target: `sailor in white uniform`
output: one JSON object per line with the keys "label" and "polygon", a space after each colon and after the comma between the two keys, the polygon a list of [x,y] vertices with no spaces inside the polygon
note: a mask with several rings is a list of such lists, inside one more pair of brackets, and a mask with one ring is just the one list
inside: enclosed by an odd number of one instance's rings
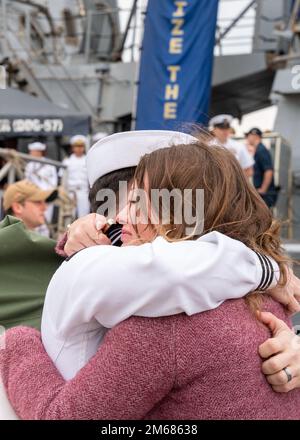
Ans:
{"label": "sailor in white uniform", "polygon": [[230,130],[232,122],[234,118],[230,115],[222,114],[223,115],[218,115],[212,118],[209,123],[209,126],[218,144],[220,144],[229,150],[233,153],[243,169],[247,177],[251,177],[253,174],[254,159],[253,158],[248,151],[246,146],[242,143],[232,139]]}
{"label": "sailor in white uniform", "polygon": [[[47,352],[65,379],[71,379],[88,361],[96,352],[107,330],[133,315],[149,317],[165,316],[184,312],[189,315],[216,308],[229,297],[223,292],[230,292],[230,298],[238,298],[257,288],[265,289],[276,285],[277,264],[273,261],[257,254],[240,242],[217,232],[212,232],[195,241],[186,241],[171,243],[159,237],[152,242],[139,246],[116,247],[112,246],[94,246],[79,252],[62,264],[53,277],[47,290],[42,320],[42,339]],[[198,141],[189,135],[165,131],[140,131],[114,134],[101,140],[89,150],[87,160],[90,187],[99,178],[118,169],[136,166],[143,155],[159,148],[167,148],[174,144],[182,144]],[[220,291],[220,279],[222,279],[222,288]]]}
{"label": "sailor in white uniform", "polygon": [[[57,169],[53,165],[45,164],[37,162],[32,161],[27,163],[25,170],[25,178],[30,181],[43,190],[50,190],[58,187],[58,176]],[[33,157],[40,158],[44,158],[47,147],[44,143],[39,142],[29,143],[28,148],[29,154]],[[45,213],[45,216],[47,223],[51,223],[53,215],[53,205],[49,204],[47,209]],[[47,228],[43,228],[39,231],[43,234],[41,235],[49,236],[49,230],[47,234]]]}
{"label": "sailor in white uniform", "polygon": [[86,163],[86,156],[85,152],[87,147],[87,139],[85,136],[77,135],[71,138],[70,142],[72,150],[71,156],[67,158],[62,163],[67,166],[67,171],[68,175],[67,182],[68,191],[70,192],[71,196],[75,194],[76,200],[76,216],[81,217],[90,213],[90,206],[88,196],[89,188],[88,183]]}
{"label": "sailor in white uniform", "polygon": [[[58,183],[58,176],[56,168],[52,165],[35,162],[32,161],[27,164],[25,171],[25,175],[26,179],[30,181],[39,187],[44,190],[48,190],[57,187]],[[46,145],[40,142],[35,142],[28,145],[28,149],[29,153],[32,157],[41,158],[45,156],[46,149]]]}

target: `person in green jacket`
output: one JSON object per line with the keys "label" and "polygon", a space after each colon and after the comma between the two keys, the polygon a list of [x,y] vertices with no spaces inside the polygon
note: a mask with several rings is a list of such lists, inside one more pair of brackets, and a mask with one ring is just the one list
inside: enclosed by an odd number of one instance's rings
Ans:
{"label": "person in green jacket", "polygon": [[54,251],[56,242],[37,233],[38,227],[45,225],[45,212],[48,200],[56,196],[56,189],[45,191],[25,179],[8,186],[3,196],[3,206],[7,216],[0,224],[0,325],[6,329],[21,324],[32,326],[39,329],[40,325],[45,293],[49,282],[62,260]]}
{"label": "person in green jacket", "polygon": [[45,214],[48,206],[47,204],[57,198],[58,192],[56,188],[52,188],[47,190],[42,189],[30,181],[24,179],[15,183],[9,185],[4,193],[3,200],[3,207],[6,213],[22,220],[27,228],[42,234],[42,235],[49,236],[49,230],[46,224]]}
{"label": "person in green jacket", "polygon": [[21,220],[8,215],[0,224],[0,325],[6,329],[19,325],[27,325],[40,329],[42,312],[46,290],[51,278],[63,260],[62,258],[55,253],[55,248],[56,242],[39,234],[29,230]]}

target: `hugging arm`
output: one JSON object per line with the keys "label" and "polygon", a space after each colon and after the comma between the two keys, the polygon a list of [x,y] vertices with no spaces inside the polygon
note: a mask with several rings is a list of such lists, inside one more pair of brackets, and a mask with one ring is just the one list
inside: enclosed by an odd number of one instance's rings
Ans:
{"label": "hugging arm", "polygon": [[[263,312],[260,315],[261,322],[268,326],[272,334],[270,338],[260,345],[259,349],[259,353],[263,361],[262,366],[262,370],[265,375],[267,380],[272,387],[274,391],[282,393],[288,392],[296,388],[300,388],[300,337],[295,334],[295,332],[288,327],[285,322],[279,319],[271,313]],[[291,375],[291,380],[289,380],[284,368],[288,368],[288,370]]]}
{"label": "hugging arm", "polygon": [[[50,307],[60,308],[59,316],[64,316],[64,320],[56,320],[56,330],[63,338],[68,336],[67,330],[80,322],[88,322],[95,318],[104,327],[111,328],[131,316],[155,317],[172,315],[183,312],[189,315],[217,308],[224,300],[239,298],[254,290],[265,281],[272,282],[272,273],[270,268],[268,276],[263,272],[258,256],[242,243],[217,232],[213,232],[202,237],[198,240],[169,243],[161,237],[152,242],[139,246],[132,246],[117,248],[110,246],[95,246],[78,253],[62,265],[53,278],[50,285],[53,292],[64,286],[64,296],[53,295],[53,303]],[[274,262],[275,271],[277,266]]]}
{"label": "hugging arm", "polygon": [[[269,264],[264,255],[259,256],[239,242],[228,238],[221,240],[222,234],[217,235],[218,239],[211,234],[207,234],[196,242],[191,242],[188,254],[197,259],[195,261],[187,260],[191,262],[190,273],[195,265],[205,289],[205,283],[209,276],[209,269],[213,278],[219,276],[222,286],[231,289],[232,298],[240,297],[253,290],[270,285],[274,289],[268,292],[273,298],[286,306],[290,312],[295,312],[300,310],[296,299],[300,299],[300,282],[292,273],[288,285],[284,288],[275,288],[279,275],[278,266],[273,260],[269,259]],[[91,214],[75,221],[62,239],[57,245],[56,250],[62,256],[70,256],[82,249],[107,243],[107,236],[98,233],[106,223],[106,218],[97,214]],[[174,272],[182,273],[186,270],[185,259],[187,255],[182,253],[179,246],[171,246],[170,242],[165,248],[165,256],[154,252],[152,261],[147,274],[151,275],[151,269],[170,258],[170,252],[176,254],[180,257],[173,260],[170,270]],[[142,250],[139,250],[128,266],[138,267]],[[200,248],[195,248],[195,243],[209,243],[210,249],[205,249],[205,245]],[[234,285],[226,283],[231,274],[235,281]],[[243,283],[248,279],[243,275],[249,271],[248,284]],[[211,288],[211,283],[206,292],[210,296]],[[127,276],[121,282],[126,287]],[[231,258],[234,250],[237,258]],[[146,277],[146,281],[151,280],[151,276]],[[256,271],[252,270],[255,264],[257,267]],[[156,275],[153,269],[153,280]],[[270,268],[273,273],[270,278]],[[241,287],[242,294],[240,294],[239,287]],[[159,284],[157,288],[160,295]],[[99,271],[101,269],[99,260]],[[134,258],[138,259],[134,263]],[[127,289],[131,289],[130,284]],[[117,318],[116,322],[121,322]],[[110,271],[111,267],[106,269]],[[222,283],[225,278],[225,284]],[[231,247],[234,242],[235,246]]]}
{"label": "hugging arm", "polygon": [[[251,291],[263,286],[270,278],[270,273],[267,273],[268,267],[265,255],[260,257],[248,249],[248,256],[243,244],[227,237],[227,240],[219,243],[215,242],[216,254],[212,258],[210,253],[207,256],[204,249],[198,249],[194,255],[198,259],[196,263],[200,274],[206,269],[202,267],[204,262],[210,265],[212,277],[216,276],[218,272],[223,274],[227,271],[235,277],[235,284],[232,288],[233,297],[238,297],[234,291],[236,284],[243,280],[243,274],[236,270],[241,266],[241,272],[250,265],[249,273],[252,278],[252,283],[251,287],[242,285],[242,296]],[[73,255],[74,253],[86,248],[103,244],[109,244],[105,235],[100,233],[106,224],[106,218],[94,213],[77,220],[72,224],[68,231],[58,243],[56,249],[57,253],[64,257]],[[273,289],[277,283],[279,277],[277,264],[273,261],[269,259],[269,266],[274,269],[271,286],[273,290],[268,292],[274,299],[285,305],[290,312],[295,312],[300,310],[297,300],[300,300],[300,282],[290,270],[290,279],[286,287]],[[232,267],[231,264],[236,262],[231,259],[230,250],[232,253],[231,244],[232,242],[239,243],[235,248],[237,260],[239,261],[237,267]],[[171,269],[174,271],[180,271],[186,255],[181,255],[181,259],[177,258],[177,262]],[[211,234],[207,234],[197,241],[207,241],[211,240]],[[168,248],[179,255],[180,247],[175,246]],[[154,267],[156,257],[159,264],[159,255],[153,254],[153,265]],[[257,266],[257,270],[253,273],[253,261]],[[137,265],[139,262],[139,253],[137,253]],[[215,263],[216,267],[214,268],[212,263]],[[167,253],[165,258],[169,258]],[[224,287],[227,287],[226,282]]]}
{"label": "hugging arm", "polygon": [[169,392],[173,385],[175,374],[174,362],[172,362],[171,331],[171,322],[168,329],[164,323],[164,332],[156,331],[157,320],[148,320],[140,318],[132,318],[109,332],[97,353],[81,371],[69,382],[64,381],[45,351],[41,342],[40,333],[33,329],[20,327],[9,330],[6,334],[6,349],[0,352],[1,375],[9,398],[18,416],[23,419],[54,420],[71,419],[75,420],[84,419],[102,420],[107,419],[142,419]]}

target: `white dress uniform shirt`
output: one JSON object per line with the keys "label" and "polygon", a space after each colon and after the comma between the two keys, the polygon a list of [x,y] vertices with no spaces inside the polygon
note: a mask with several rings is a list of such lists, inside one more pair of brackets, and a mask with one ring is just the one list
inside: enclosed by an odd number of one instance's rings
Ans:
{"label": "white dress uniform shirt", "polygon": [[68,158],[64,159],[63,164],[67,166],[68,175],[68,179],[67,183],[69,192],[75,192],[76,196],[77,206],[77,213],[78,217],[84,216],[90,213],[90,207],[88,197],[89,188],[87,175],[86,160],[86,154],[78,158],[74,153]]}
{"label": "white dress uniform shirt", "polygon": [[235,140],[231,138],[229,138],[227,142],[224,145],[227,149],[233,153],[243,169],[247,169],[253,166],[254,166],[254,159],[250,154],[248,151],[246,146],[242,143]]}
{"label": "white dress uniform shirt", "polygon": [[43,164],[36,162],[29,162],[25,169],[25,178],[29,180],[36,185],[42,189],[46,190],[57,187],[58,183],[58,176],[56,168],[54,166],[47,164]]}
{"label": "white dress uniform shirt", "polygon": [[[138,246],[117,247],[111,246],[97,246],[86,249],[74,255],[70,260],[63,263],[54,275],[47,290],[42,319],[42,339],[46,350],[65,380],[71,379],[88,361],[96,352],[107,330],[133,315],[148,317],[166,316],[184,312],[189,315],[216,308],[226,300],[232,298],[239,298],[256,289],[266,277],[259,256],[242,243],[217,232],[212,232],[195,241],[186,241],[169,243],[160,237],[152,242]],[[271,271],[268,284],[277,285]],[[272,261],[274,271],[278,272],[278,265]]]}

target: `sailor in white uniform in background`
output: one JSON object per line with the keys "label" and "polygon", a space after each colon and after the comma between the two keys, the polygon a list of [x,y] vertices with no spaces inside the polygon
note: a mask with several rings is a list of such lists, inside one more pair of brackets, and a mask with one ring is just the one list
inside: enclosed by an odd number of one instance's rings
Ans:
{"label": "sailor in white uniform in background", "polygon": [[210,120],[209,125],[211,131],[217,142],[232,152],[235,156],[239,162],[245,173],[246,177],[252,177],[253,173],[254,160],[248,151],[246,146],[242,143],[232,139],[231,134],[231,125],[234,118],[230,115],[222,114],[224,115],[218,115],[214,117]]}
{"label": "sailor in white uniform in background", "polygon": [[[50,190],[58,187],[58,176],[57,169],[53,165],[45,164],[37,162],[32,161],[27,163],[25,170],[25,178],[30,181],[43,190]],[[47,147],[44,143],[39,142],[29,143],[28,148],[29,154],[33,157],[38,158],[44,158]],[[46,211],[45,216],[47,223],[51,223],[53,215],[53,205],[50,203]]]}
{"label": "sailor in white uniform in background", "polygon": [[67,166],[68,177],[67,178],[67,186],[71,196],[75,194],[77,207],[76,212],[76,217],[81,217],[90,213],[90,206],[88,196],[89,189],[86,165],[86,150],[88,141],[85,136],[78,135],[71,137],[70,143],[72,150],[71,156],[63,161],[63,164]]}
{"label": "sailor in white uniform in background", "polygon": [[[48,190],[57,187],[58,183],[58,176],[56,167],[52,165],[35,162],[32,161],[27,164],[25,171],[25,175],[26,179],[30,181],[39,187],[44,190]],[[47,149],[46,145],[40,142],[35,142],[28,145],[28,149],[29,153],[32,157],[39,158],[43,158]]]}

